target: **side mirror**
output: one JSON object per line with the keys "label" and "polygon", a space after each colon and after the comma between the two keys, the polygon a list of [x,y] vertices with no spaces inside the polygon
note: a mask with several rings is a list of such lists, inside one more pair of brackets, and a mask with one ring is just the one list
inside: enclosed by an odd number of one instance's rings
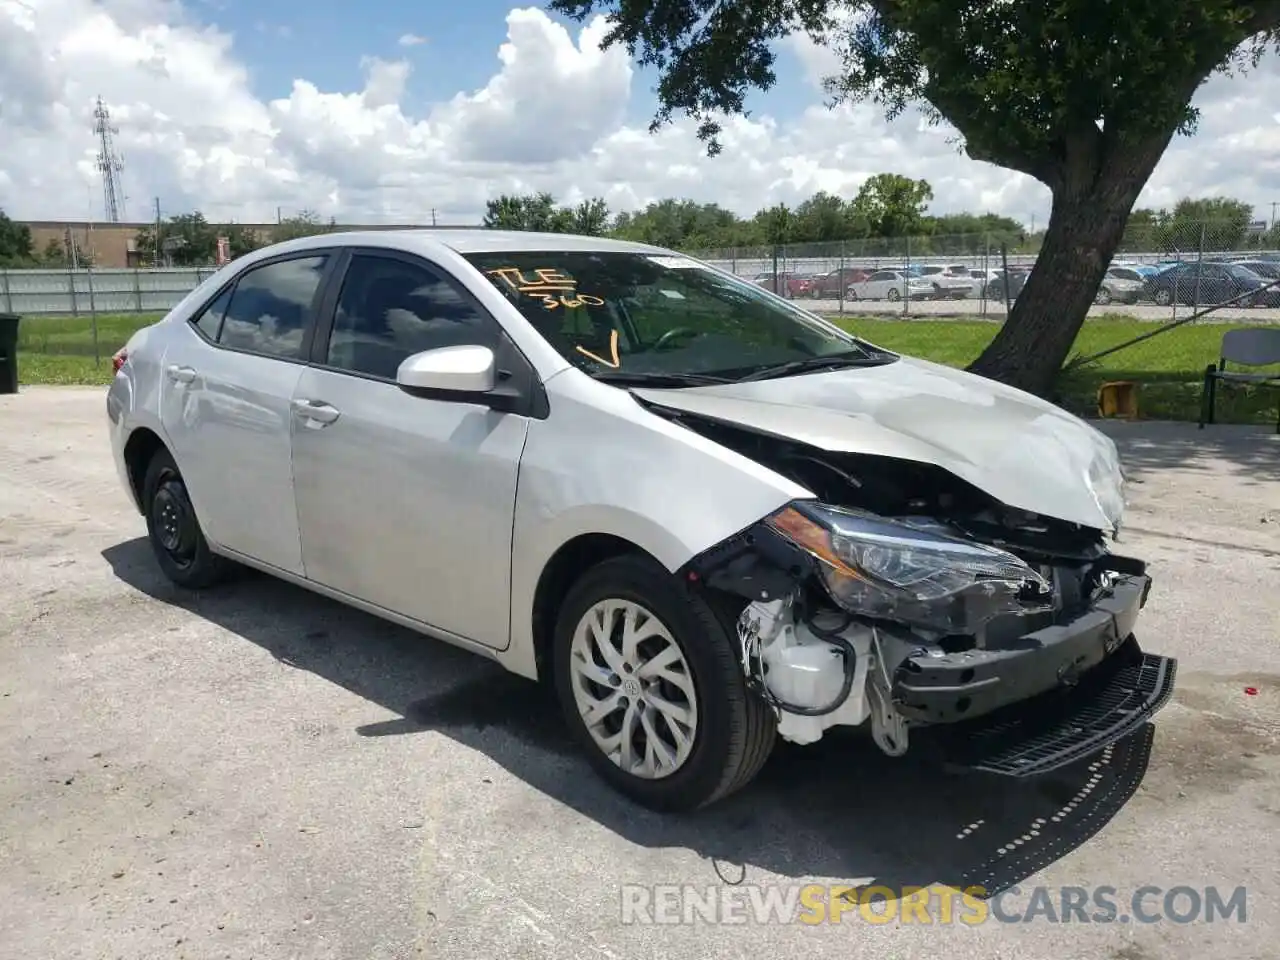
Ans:
{"label": "side mirror", "polygon": [[495,352],[488,347],[479,345],[458,345],[423,351],[409,356],[399,366],[396,379],[399,386],[410,392],[453,394],[484,394],[494,390],[497,380]]}

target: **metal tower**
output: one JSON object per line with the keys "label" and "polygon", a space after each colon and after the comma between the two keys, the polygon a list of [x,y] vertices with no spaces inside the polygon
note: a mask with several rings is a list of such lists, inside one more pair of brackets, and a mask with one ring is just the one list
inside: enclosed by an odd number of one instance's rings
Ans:
{"label": "metal tower", "polygon": [[110,113],[99,95],[94,113],[94,131],[98,138],[99,150],[96,160],[97,167],[102,174],[105,215],[108,222],[115,223],[120,222],[123,214],[125,197],[119,175],[123,169],[122,159],[115,153],[113,135],[120,131],[110,123]]}

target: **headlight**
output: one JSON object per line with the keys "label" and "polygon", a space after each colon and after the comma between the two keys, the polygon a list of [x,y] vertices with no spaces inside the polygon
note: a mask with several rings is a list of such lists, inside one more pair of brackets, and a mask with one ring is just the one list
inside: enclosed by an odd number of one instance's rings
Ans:
{"label": "headlight", "polygon": [[766,520],[769,525],[817,559],[824,584],[837,604],[850,612],[873,618],[892,620],[948,634],[976,634],[993,618],[1011,614],[1028,614],[1052,609],[1052,589],[1042,576],[1013,554],[993,547],[865,513],[814,503],[790,505]]}

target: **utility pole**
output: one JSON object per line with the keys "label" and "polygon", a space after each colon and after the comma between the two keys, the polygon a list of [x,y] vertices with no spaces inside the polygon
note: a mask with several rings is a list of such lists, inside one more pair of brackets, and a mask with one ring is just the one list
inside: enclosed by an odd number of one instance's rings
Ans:
{"label": "utility pole", "polygon": [[1271,216],[1269,229],[1274,229],[1276,221],[1276,212],[1277,206],[1280,206],[1280,201],[1273,201],[1271,204]]}
{"label": "utility pole", "polygon": [[161,266],[161,261],[162,239],[161,235],[162,229],[160,197],[154,198],[155,218],[155,232],[154,241],[153,262],[155,266]]}
{"label": "utility pole", "polygon": [[435,208],[431,208],[431,219],[433,227],[437,226],[437,219],[436,212]]}

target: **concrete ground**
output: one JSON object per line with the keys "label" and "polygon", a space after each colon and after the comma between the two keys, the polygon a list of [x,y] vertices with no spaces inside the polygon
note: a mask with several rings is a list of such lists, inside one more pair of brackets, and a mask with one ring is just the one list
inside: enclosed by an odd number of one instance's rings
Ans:
{"label": "concrete ground", "polygon": [[[1156,585],[1140,628],[1145,645],[1180,658],[1178,695],[1152,728],[1085,766],[1028,783],[945,775],[907,760],[889,761],[848,737],[778,751],[756,783],[734,799],[689,819],[665,819],[631,807],[604,788],[570,747],[552,706],[527,684],[478,659],[257,575],[200,597],[181,594],[162,582],[109,459],[100,389],[29,388],[0,402],[0,957],[21,958],[530,958],[810,958],[1015,957],[1019,960],[1206,960],[1274,957],[1280,937],[1280,666],[1280,439],[1263,430],[1147,424],[1114,427],[1135,480],[1126,549],[1153,562]],[[942,921],[876,923],[852,909],[837,923],[622,923],[623,885],[677,884],[780,895],[807,883],[1017,885],[999,911],[1006,916],[1042,906],[1028,923]],[[1052,923],[1033,887],[1109,887],[1123,917],[1140,887],[1247,888],[1245,922]]]}

